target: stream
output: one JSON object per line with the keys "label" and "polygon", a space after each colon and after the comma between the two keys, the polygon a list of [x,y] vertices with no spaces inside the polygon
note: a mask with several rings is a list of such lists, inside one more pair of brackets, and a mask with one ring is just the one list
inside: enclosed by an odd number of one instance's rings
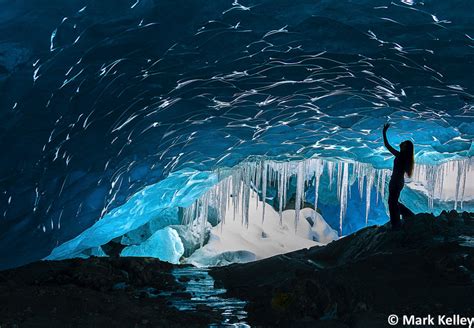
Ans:
{"label": "stream", "polygon": [[[208,327],[251,327],[246,323],[247,313],[245,309],[246,302],[235,298],[228,298],[223,295],[227,289],[214,287],[214,280],[209,274],[207,268],[186,267],[174,268],[172,273],[178,283],[183,286],[185,290],[173,292],[169,292],[165,295],[170,301],[172,306],[176,307],[179,311],[199,311],[200,307],[205,306],[222,315],[223,321],[219,324],[212,324]],[[192,294],[190,298],[186,293]]]}

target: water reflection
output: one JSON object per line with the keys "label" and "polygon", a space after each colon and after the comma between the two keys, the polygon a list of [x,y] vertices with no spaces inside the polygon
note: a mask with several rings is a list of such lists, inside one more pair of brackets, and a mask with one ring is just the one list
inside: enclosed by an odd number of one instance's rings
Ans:
{"label": "water reflection", "polygon": [[246,323],[247,315],[245,308],[246,302],[235,298],[229,298],[225,297],[226,288],[214,288],[214,280],[208,273],[208,269],[204,268],[186,267],[179,267],[172,271],[176,281],[184,287],[184,291],[167,293],[166,295],[161,294],[167,297],[173,306],[182,311],[199,311],[204,307],[209,307],[214,311],[222,315],[223,319],[221,323],[217,324],[212,324],[208,327],[251,327]]}

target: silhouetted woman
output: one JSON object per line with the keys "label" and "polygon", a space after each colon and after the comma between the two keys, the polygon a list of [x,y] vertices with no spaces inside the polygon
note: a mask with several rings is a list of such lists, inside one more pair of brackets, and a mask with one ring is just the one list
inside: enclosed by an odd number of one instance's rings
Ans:
{"label": "silhouetted woman", "polygon": [[386,132],[390,126],[388,123],[383,126],[383,135],[385,147],[395,156],[392,174],[389,184],[389,192],[388,203],[392,228],[396,230],[401,228],[400,214],[405,217],[415,215],[409,209],[399,202],[399,197],[404,185],[404,176],[406,173],[408,177],[411,177],[414,165],[414,146],[412,142],[408,140],[405,141],[400,144],[400,151],[398,151],[390,145],[387,139]]}

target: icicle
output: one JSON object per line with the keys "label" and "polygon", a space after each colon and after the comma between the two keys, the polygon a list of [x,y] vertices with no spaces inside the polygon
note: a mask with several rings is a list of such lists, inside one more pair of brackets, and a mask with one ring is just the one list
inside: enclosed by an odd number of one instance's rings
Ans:
{"label": "icicle", "polygon": [[461,181],[461,194],[460,205],[461,209],[463,209],[463,205],[465,193],[466,180],[467,176],[468,168],[469,168],[467,159],[466,161],[465,159],[462,164],[462,171],[463,175]]}
{"label": "icicle", "polygon": [[382,176],[381,179],[381,186],[380,190],[381,198],[384,199],[385,193],[385,186],[386,182],[387,170],[381,170],[381,172],[380,172]]}
{"label": "icicle", "polygon": [[203,197],[200,199],[199,214],[199,218],[201,231],[200,236],[200,247],[202,247],[204,242],[205,232],[206,226],[208,219],[209,196],[209,193],[205,193]]}
{"label": "icicle", "polygon": [[193,222],[194,218],[194,211],[196,206],[195,205],[197,201],[196,199],[189,207],[183,209],[182,224],[189,227],[192,222]]}
{"label": "icicle", "polygon": [[458,202],[460,202],[461,201],[460,196],[464,193],[465,181],[466,168],[467,166],[464,160],[459,160],[457,161],[456,162],[456,179],[455,198],[454,209],[457,210]]}
{"label": "icicle", "polygon": [[295,231],[296,231],[300,216],[301,202],[302,198],[302,194],[304,191],[304,163],[305,162],[301,161],[297,163],[297,178],[296,186],[295,207]]}
{"label": "icicle", "polygon": [[380,187],[381,181],[381,171],[377,171],[377,175],[376,192],[376,205],[378,205],[379,193],[381,186]]}
{"label": "icicle", "polygon": [[[240,200],[240,205],[241,221],[242,226],[245,222],[245,216],[244,211],[245,213],[245,207],[246,191],[247,187],[244,182],[241,184],[241,188],[240,195],[241,195]],[[243,172],[243,176],[245,176],[245,172]]]}
{"label": "icicle", "polygon": [[347,207],[347,202],[348,182],[349,164],[346,162],[344,162],[342,168],[343,171],[340,189],[340,217],[339,228],[340,236],[342,236],[343,232],[343,219],[344,219]]}
{"label": "icicle", "polygon": [[[352,187],[356,180],[355,170],[355,166],[351,163],[349,161],[348,184],[348,199],[351,199],[352,197]],[[351,169],[352,166],[352,171]]]}
{"label": "icicle", "polygon": [[263,162],[262,165],[262,200],[263,204],[262,213],[262,223],[264,222],[265,214],[266,201],[267,181],[267,166],[265,162]]}
{"label": "icicle", "polygon": [[287,192],[290,179],[289,170],[289,164],[288,162],[283,164],[284,177],[283,194],[283,203],[284,207],[286,206],[287,202]]}
{"label": "icicle", "polygon": [[375,172],[374,171],[372,168],[368,168],[366,178],[366,226],[368,223],[368,217],[370,209],[371,195],[371,190],[373,185]]}
{"label": "icicle", "polygon": [[442,197],[444,186],[444,180],[446,172],[446,165],[442,165],[440,168],[439,173],[438,192],[439,198],[440,200]]}
{"label": "icicle", "polygon": [[319,192],[319,188],[320,178],[323,172],[324,167],[323,163],[324,164],[321,160],[317,159],[315,165],[315,194],[314,207],[315,211],[317,210],[318,198]]}
{"label": "icicle", "polygon": [[[262,171],[261,168],[263,164],[265,163],[261,162],[256,169],[255,178],[255,186],[257,193],[260,188],[260,183]],[[256,208],[258,208],[258,206],[259,202],[257,200],[256,204]]]}
{"label": "icicle", "polygon": [[428,166],[426,172],[428,184],[427,188],[428,198],[428,205],[430,209],[433,209],[434,203],[434,195],[436,180],[436,174],[437,168],[433,166]]}
{"label": "icicle", "polygon": [[279,175],[278,184],[278,194],[279,210],[279,214],[280,224],[282,221],[283,201],[283,197],[284,179],[285,179],[284,172],[285,171],[281,170]]}
{"label": "icicle", "polygon": [[242,218],[242,224],[248,227],[249,219],[248,215],[249,211],[249,204],[251,187],[250,184],[251,174],[249,170],[244,167],[243,166],[243,170],[242,174],[243,178],[242,189],[241,211],[242,215],[241,220]]}
{"label": "icicle", "polygon": [[337,197],[339,201],[341,196],[341,191],[342,173],[343,164],[340,160],[337,164],[337,180],[336,184],[337,190]]}
{"label": "icicle", "polygon": [[221,229],[224,223],[225,225],[225,220],[228,203],[228,195],[229,183],[231,178],[225,178],[218,186],[219,190],[218,195],[219,213],[219,217],[222,224],[221,225]]}
{"label": "icicle", "polygon": [[236,171],[232,177],[232,194],[233,214],[233,219],[235,222],[236,216],[236,211],[239,206],[239,200],[241,192],[242,185],[241,177],[242,173],[241,170],[236,170]]}
{"label": "icicle", "polygon": [[366,174],[365,165],[363,165],[360,163],[356,163],[356,165],[358,168],[358,183],[360,199],[362,200],[363,193],[364,187],[364,179]]}
{"label": "icicle", "polygon": [[328,168],[329,186],[329,190],[332,190],[333,177],[334,169],[334,162],[330,161],[329,160],[327,164]]}

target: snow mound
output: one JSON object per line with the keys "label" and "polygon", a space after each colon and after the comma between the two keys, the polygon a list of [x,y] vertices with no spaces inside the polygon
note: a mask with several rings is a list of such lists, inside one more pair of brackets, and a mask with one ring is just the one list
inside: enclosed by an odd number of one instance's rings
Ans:
{"label": "snow mound", "polygon": [[[236,216],[235,221],[233,216],[234,210],[233,205],[226,211],[225,220],[211,229],[209,242],[191,255],[185,262],[197,266],[216,266],[234,263],[243,263],[261,259],[305,248],[326,244],[338,238],[338,233],[326,223],[319,213],[310,208],[302,209],[300,215],[301,219],[296,229],[294,224],[295,210],[283,210],[281,223],[279,213],[270,206],[259,200],[257,195],[253,190],[250,195],[249,208],[249,218],[248,225],[242,224],[240,213],[240,208],[235,208]],[[265,209],[264,221],[262,219],[264,205]]]}

